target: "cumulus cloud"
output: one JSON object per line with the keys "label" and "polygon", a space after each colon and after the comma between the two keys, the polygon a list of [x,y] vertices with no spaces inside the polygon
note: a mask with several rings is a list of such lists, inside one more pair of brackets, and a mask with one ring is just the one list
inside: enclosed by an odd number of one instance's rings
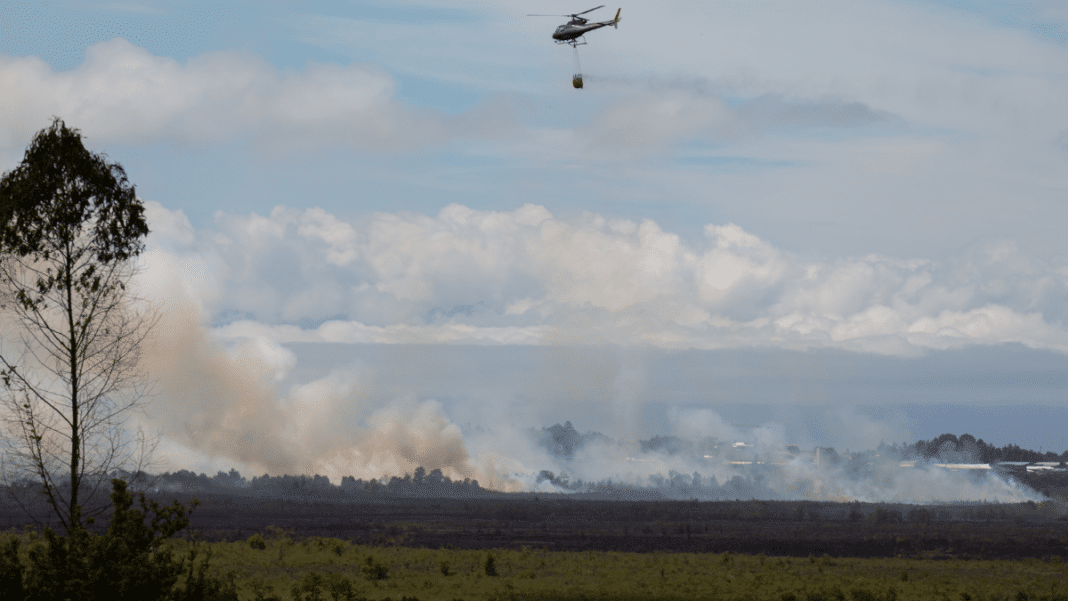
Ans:
{"label": "cumulus cloud", "polygon": [[[184,62],[156,55],[119,37],[87,47],[84,62],[71,71],[56,71],[37,57],[0,57],[0,87],[8,91],[0,124],[0,152],[11,157],[52,115],[58,115],[96,139],[133,143],[164,140],[200,144],[251,138],[259,150],[290,151],[336,145],[377,152],[411,150],[461,137],[504,140],[521,131],[507,102],[496,100],[484,103],[457,117],[409,106],[397,99],[395,79],[374,64],[309,64],[299,70],[282,70],[253,55],[234,51],[216,51],[194,56]],[[733,141],[745,134],[792,127],[852,127],[893,119],[889,114],[854,100],[789,98],[780,92],[759,95],[732,107],[720,92],[711,93],[704,84],[668,85],[650,84],[645,92],[627,94],[620,78],[607,78],[622,93],[601,106],[590,122],[569,130],[527,129],[523,137],[535,142],[540,137],[564,137],[588,150],[657,150],[681,140]]]}
{"label": "cumulus cloud", "polygon": [[0,89],[5,90],[5,109],[0,117],[1,145],[8,152],[20,147],[54,115],[60,116],[94,138],[136,143],[155,140],[177,140],[189,143],[211,143],[250,135],[258,145],[281,150],[333,144],[362,149],[396,150],[438,143],[458,135],[499,135],[508,129],[508,116],[492,109],[479,109],[473,118],[454,117],[401,104],[395,97],[395,83],[391,76],[369,65],[310,64],[298,71],[279,69],[254,56],[234,51],[218,51],[196,56],[183,63],[167,57],[159,57],[119,37],[87,47],[84,62],[74,70],[57,72],[37,57],[0,57]]}
{"label": "cumulus cloud", "polygon": [[890,354],[906,354],[978,344],[1016,343],[1068,353],[1068,334],[1058,317],[1057,303],[1068,283],[1063,269],[1029,257],[1010,240],[991,244],[951,262],[869,256],[815,262],[788,253],[733,224],[706,226],[704,240],[689,244],[649,219],[641,222],[613,219],[590,213],[562,220],[540,206],[526,205],[513,211],[481,211],[453,204],[435,216],[383,212],[347,222],[320,209],[297,210],[278,207],[267,216],[219,213],[213,230],[197,230],[179,213],[149,202],[152,225],[142,284],[150,294],[165,282],[193,294],[199,306],[228,339],[292,341],[515,344],[646,344],[663,348],[775,347],[796,349],[826,347]]}

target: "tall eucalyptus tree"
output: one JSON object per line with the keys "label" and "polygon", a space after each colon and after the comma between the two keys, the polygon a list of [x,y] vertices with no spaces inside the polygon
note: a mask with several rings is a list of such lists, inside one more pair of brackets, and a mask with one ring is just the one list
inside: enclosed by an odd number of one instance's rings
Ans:
{"label": "tall eucalyptus tree", "polygon": [[127,431],[130,414],[142,404],[147,381],[138,366],[142,345],[153,323],[152,314],[132,295],[129,285],[134,272],[134,259],[141,253],[149,230],[141,203],[122,166],[84,148],[80,132],[58,118],[35,135],[20,164],[0,178],[0,405],[4,438],[3,475],[8,482],[18,479],[42,484],[45,501],[68,532],[81,527],[83,518],[106,508],[110,488],[109,471],[134,466],[145,451],[144,439]]}

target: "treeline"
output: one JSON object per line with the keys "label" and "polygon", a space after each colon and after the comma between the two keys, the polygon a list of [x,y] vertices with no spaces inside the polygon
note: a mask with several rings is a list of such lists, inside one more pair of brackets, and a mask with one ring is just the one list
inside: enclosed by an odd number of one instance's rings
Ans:
{"label": "treeline", "polygon": [[615,441],[606,435],[596,432],[579,433],[573,426],[570,421],[566,421],[564,425],[556,424],[547,428],[536,429],[532,428],[529,433],[536,443],[545,448],[555,457],[567,459],[572,459],[576,451],[593,442],[614,443]]}
{"label": "treeline", "polygon": [[[854,461],[873,462],[878,458],[906,460],[916,459],[937,460],[949,463],[1048,462],[1068,461],[1068,449],[1059,454],[1052,451],[1035,451],[1010,443],[1000,448],[965,432],[959,437],[949,432],[930,440],[919,440],[914,443],[888,444],[882,443],[875,449],[848,452],[848,457]],[[755,458],[755,451],[735,450],[728,444],[710,437],[699,440],[688,440],[673,436],[658,435],[639,442],[641,452],[698,457],[723,455],[729,457],[739,453],[749,453]],[[556,457],[572,459],[576,451],[595,441],[607,444],[618,443],[614,439],[597,432],[579,433],[569,421],[531,432],[536,441]],[[811,450],[812,455],[819,452],[823,464],[838,465],[845,459],[832,447],[819,447]],[[557,482],[550,472],[543,472],[538,481],[549,480],[566,488],[574,489],[576,483]],[[771,452],[796,454],[802,451],[794,446]],[[759,452],[768,453],[769,449],[759,449]]]}
{"label": "treeline", "polygon": [[157,492],[201,493],[220,492],[277,498],[307,498],[376,495],[387,495],[408,497],[467,498],[496,494],[483,488],[474,479],[452,480],[439,469],[429,471],[419,466],[413,473],[388,478],[363,480],[349,476],[343,477],[339,484],[333,484],[327,476],[284,475],[278,476],[263,475],[248,480],[233,468],[228,473],[220,471],[213,477],[185,470],[154,476],[143,474],[116,474],[129,482],[140,483]]}
{"label": "treeline", "polygon": [[654,474],[637,483],[614,481],[611,477],[596,481],[572,480],[567,473],[557,474],[548,470],[542,470],[536,478],[536,483],[549,482],[559,489],[582,494],[592,498],[611,498],[633,500],[681,499],[720,500],[749,498],[778,499],[781,495],[766,485],[767,481],[761,473],[754,473],[752,479],[736,474],[721,484],[715,476],[702,476],[698,471],[690,474],[669,470],[668,475]]}
{"label": "treeline", "polygon": [[879,450],[893,453],[904,459],[940,460],[945,462],[976,463],[1020,462],[1062,462],[1068,460],[1068,450],[1058,454],[1052,451],[1041,452],[1022,448],[1011,443],[1001,447],[987,443],[966,433],[958,437],[953,434],[945,433],[929,441],[921,439],[912,444],[886,446],[881,445]]}
{"label": "treeline", "polygon": [[[389,496],[419,498],[469,498],[494,496],[502,493],[482,488],[474,479],[453,480],[438,469],[428,470],[420,466],[411,474],[366,480],[347,476],[337,483],[322,475],[265,475],[247,479],[234,469],[211,476],[186,470],[154,476],[142,473],[113,473],[139,489],[190,494],[217,492],[284,499],[315,499]],[[851,475],[860,476],[882,462],[912,459],[950,463],[993,463],[1015,461],[1031,462],[1068,460],[1068,451],[1060,454],[1024,449],[1012,443],[999,448],[969,434],[958,436],[947,433],[930,440],[888,445],[882,442],[876,449],[839,454],[834,448],[822,447],[804,452],[818,458],[821,467],[840,467]],[[713,477],[669,471],[667,475],[655,475],[640,483],[614,482],[610,479],[586,482],[569,478],[568,474],[544,470],[536,478],[536,483],[549,482],[561,491],[620,497],[647,497],[638,491],[655,491],[662,498],[728,499],[753,497],[774,499],[780,497],[768,485],[774,473],[752,466],[746,470],[746,477],[737,475],[720,483]],[[558,457],[571,460],[577,450],[593,441],[613,442],[600,433],[579,434],[570,422],[535,431],[540,443]],[[732,456],[737,450],[717,446],[715,440],[687,441],[670,435],[640,441],[642,452],[698,457],[714,453]],[[795,447],[780,452],[794,454],[801,452]],[[763,455],[754,454],[750,459],[768,461]]]}
{"label": "treeline", "polygon": [[[154,476],[142,473],[114,473],[136,488],[159,493],[176,493],[190,495],[217,493],[288,500],[323,501],[381,497],[466,499],[495,497],[505,494],[481,487],[476,479],[452,480],[437,469],[428,471],[419,466],[413,473],[388,478],[363,480],[348,476],[336,485],[326,476],[272,476],[266,475],[247,479],[234,469],[211,477],[186,470]],[[595,498],[658,499],[697,499],[707,500],[749,498],[779,498],[779,494],[767,486],[768,480],[760,474],[752,474],[752,478],[735,475],[721,483],[713,476],[703,476],[699,473],[686,474],[670,470],[667,475],[651,475],[639,484],[614,481],[610,478],[597,481],[571,480],[567,474],[543,470],[536,479],[538,483],[549,481],[561,491],[590,495]]]}

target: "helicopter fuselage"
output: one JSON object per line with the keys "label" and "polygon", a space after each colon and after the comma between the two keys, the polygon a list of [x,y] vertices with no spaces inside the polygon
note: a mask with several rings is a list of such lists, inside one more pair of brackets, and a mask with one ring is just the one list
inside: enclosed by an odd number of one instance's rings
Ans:
{"label": "helicopter fuselage", "polygon": [[613,24],[611,21],[585,24],[585,22],[581,23],[576,23],[572,21],[557,28],[551,37],[560,42],[565,42],[576,39],[588,32]]}
{"label": "helicopter fuselage", "polygon": [[575,15],[571,15],[573,18],[567,23],[558,27],[552,35],[557,44],[569,44],[574,46],[585,43],[579,40],[587,32],[611,25],[618,28],[618,24],[620,20],[620,11],[618,9],[614,19],[607,21],[590,23],[587,19]]}

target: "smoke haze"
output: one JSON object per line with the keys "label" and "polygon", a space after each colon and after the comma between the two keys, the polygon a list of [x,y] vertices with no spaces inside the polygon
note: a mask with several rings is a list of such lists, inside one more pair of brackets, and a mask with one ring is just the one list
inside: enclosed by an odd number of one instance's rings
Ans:
{"label": "smoke haze", "polygon": [[[160,454],[166,468],[381,478],[424,468],[500,490],[592,491],[621,486],[679,498],[1005,499],[1020,494],[1006,474],[975,475],[932,466],[912,468],[858,450],[961,431],[1031,448],[1068,449],[1068,260],[1063,223],[1068,222],[1068,46],[1063,42],[1068,15],[1056,2],[1021,12],[1015,3],[661,1],[624,7],[621,27],[594,32],[581,50],[587,88],[571,87],[572,49],[551,43],[552,20],[527,18],[524,3],[450,0],[448,9],[387,3],[173,4],[144,0],[137,3],[0,3],[1,171],[16,166],[31,136],[56,114],[83,131],[90,148],[124,165],[144,202],[151,228],[137,286],[165,312],[144,366],[158,386],[142,426],[163,432]],[[571,421],[580,444],[564,444],[546,433]],[[834,447],[838,464],[816,452]]]}
{"label": "smoke haze", "polygon": [[[500,418],[462,429],[452,421],[443,403],[409,394],[391,397],[375,369],[355,363],[279,393],[298,363],[295,353],[267,340],[243,340],[227,348],[213,338],[192,301],[170,298],[147,353],[146,367],[159,386],[149,423],[164,430],[164,461],[169,470],[207,464],[254,474],[323,474],[338,484],[344,476],[372,479],[409,474],[421,466],[455,480],[472,479],[495,491],[608,492],[628,496],[652,493],[669,498],[731,499],[735,498],[849,500],[923,503],[968,500],[1014,501],[1038,499],[1038,495],[994,473],[967,474],[934,467],[901,468],[898,457],[865,455],[860,465],[787,448],[791,444],[782,425],[735,426],[711,409],[670,408],[665,423],[667,437],[639,440],[641,407],[647,381],[642,353],[623,349],[615,353],[614,366],[602,365],[600,377],[589,361],[577,367],[614,398],[606,413],[614,418],[608,425],[620,438],[593,433],[581,434],[570,425],[545,428],[511,424]],[[500,408],[486,407],[484,415],[506,417]],[[451,404],[461,412],[482,412],[482,408]],[[863,428],[862,418],[853,415],[851,425]]]}
{"label": "smoke haze", "polygon": [[[621,486],[684,498],[852,499],[894,501],[1030,498],[1034,495],[993,473],[977,477],[940,468],[903,469],[896,457],[851,454],[841,465],[819,460],[815,447],[863,450],[912,437],[911,420],[895,412],[894,396],[905,390],[911,402],[940,399],[944,381],[975,380],[971,402],[1002,389],[1005,360],[1036,370],[1024,385],[1032,399],[1055,398],[1064,383],[1056,377],[1068,335],[1035,313],[1024,292],[1037,282],[1060,289],[1060,274],[1032,263],[1012,244],[985,249],[963,266],[867,257],[832,263],[806,262],[732,225],[707,225],[704,244],[688,243],[648,220],[638,223],[590,214],[564,219],[530,204],[511,212],[488,212],[453,204],[434,217],[397,213],[346,221],[319,209],[300,212],[278,207],[268,216],[218,214],[216,231],[194,229],[182,213],[148,202],[153,229],[138,284],[143,294],[164,304],[146,367],[159,385],[149,425],[163,430],[166,467],[258,473],[373,478],[404,475],[421,466],[455,480],[471,479],[498,491],[591,491]],[[569,420],[602,433],[562,454],[544,441],[543,428]],[[979,350],[1017,340],[1034,351],[998,350],[986,358]],[[663,448],[644,443],[659,434],[678,442]]]}

